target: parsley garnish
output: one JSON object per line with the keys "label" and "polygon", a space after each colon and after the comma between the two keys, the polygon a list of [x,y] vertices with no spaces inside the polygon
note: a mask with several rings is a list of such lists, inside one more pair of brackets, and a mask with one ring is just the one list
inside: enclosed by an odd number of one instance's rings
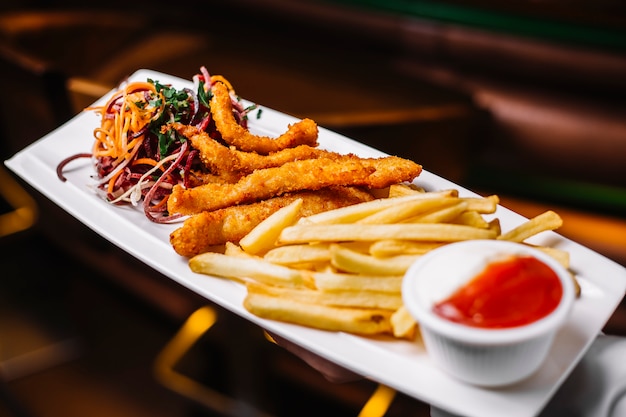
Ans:
{"label": "parsley garnish", "polygon": [[207,107],[208,108],[210,108],[210,101],[213,95],[211,89],[207,92],[204,87],[206,82],[202,81],[199,84],[198,91],[197,93],[200,104]]}
{"label": "parsley garnish", "polygon": [[169,85],[165,85],[148,78],[148,82],[153,83],[157,91],[162,93],[165,100],[164,104],[160,97],[154,97],[149,101],[151,105],[157,107],[164,106],[164,111],[157,119],[151,122],[150,127],[150,131],[157,136],[158,140],[159,154],[161,158],[167,156],[170,146],[178,141],[184,142],[186,138],[177,138],[175,134],[171,133],[161,133],[161,126],[170,122],[182,122],[187,121],[191,109],[190,98],[189,94],[184,90],[177,90]]}

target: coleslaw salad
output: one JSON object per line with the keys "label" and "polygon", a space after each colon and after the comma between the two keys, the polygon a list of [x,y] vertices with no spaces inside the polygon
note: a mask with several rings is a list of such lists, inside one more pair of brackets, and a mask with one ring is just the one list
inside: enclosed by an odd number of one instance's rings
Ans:
{"label": "coleslaw salad", "polygon": [[57,168],[57,175],[64,182],[63,168],[77,158],[91,158],[95,168],[98,193],[111,204],[131,204],[135,206],[142,204],[144,212],[150,220],[159,223],[173,221],[182,215],[167,213],[167,201],[174,185],[181,184],[187,187],[192,184],[196,175],[206,169],[200,161],[198,153],[187,140],[174,130],[165,128],[169,123],[178,122],[195,126],[207,132],[215,139],[219,140],[220,136],[212,119],[211,108],[212,86],[220,81],[229,88],[235,119],[242,126],[247,128],[248,115],[257,105],[244,107],[227,78],[219,75],[211,76],[205,67],[201,67],[199,73],[193,76],[193,88],[177,89],[169,85],[153,80],[127,82],[116,91],[104,105],[89,107],[85,111],[94,111],[101,116],[100,125],[94,129],[94,141],[91,152],[75,154],[61,161]]}

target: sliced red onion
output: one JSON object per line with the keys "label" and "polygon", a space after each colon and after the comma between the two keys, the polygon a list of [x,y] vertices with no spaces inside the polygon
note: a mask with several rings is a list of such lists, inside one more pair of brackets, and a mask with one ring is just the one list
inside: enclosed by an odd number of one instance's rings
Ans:
{"label": "sliced red onion", "polygon": [[57,166],[56,171],[58,177],[61,181],[65,182],[67,179],[63,174],[63,170],[67,164],[68,165],[71,162],[77,159],[84,158],[91,158],[93,154],[89,153],[78,153],[62,160]]}

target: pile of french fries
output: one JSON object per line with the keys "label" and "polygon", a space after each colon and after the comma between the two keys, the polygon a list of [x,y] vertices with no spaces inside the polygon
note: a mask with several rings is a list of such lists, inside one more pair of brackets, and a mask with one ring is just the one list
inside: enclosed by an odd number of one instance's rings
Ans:
{"label": "pile of french fries", "polygon": [[[479,197],[460,197],[457,190],[426,192],[409,185],[393,185],[386,197],[306,217],[299,215],[300,199],[279,210],[256,227],[237,244],[229,243],[220,251],[203,253],[190,259],[189,266],[194,272],[237,280],[246,285],[245,309],[260,317],[303,325],[330,331],[340,331],[363,335],[391,335],[397,338],[414,339],[419,327],[403,306],[401,288],[404,273],[416,259],[434,248],[453,242],[474,239],[501,239],[521,243],[540,232],[559,228],[563,221],[555,212],[548,211],[506,232],[501,231],[499,219],[486,220],[486,215],[495,213],[499,200],[497,196]],[[541,247],[566,267],[570,264],[568,253],[553,248]]]}

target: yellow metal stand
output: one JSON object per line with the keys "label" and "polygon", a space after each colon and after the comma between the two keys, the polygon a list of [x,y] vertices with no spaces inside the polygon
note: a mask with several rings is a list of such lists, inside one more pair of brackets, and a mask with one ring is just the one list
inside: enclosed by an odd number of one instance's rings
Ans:
{"label": "yellow metal stand", "polygon": [[4,168],[0,165],[0,196],[5,199],[14,210],[0,215],[0,238],[29,229],[35,224],[38,212],[36,202]]}
{"label": "yellow metal stand", "polygon": [[[224,415],[237,416],[241,410],[246,410],[246,415],[253,415],[261,417],[271,417],[262,411],[255,410],[250,406],[220,393],[175,370],[176,365],[181,361],[190,350],[213,325],[217,319],[216,311],[208,306],[204,306],[192,313],[174,336],[159,354],[155,360],[154,369],[155,375],[158,381],[169,389],[206,407]],[[395,397],[396,392],[392,389],[383,385],[379,385],[358,415],[358,417],[383,417]],[[267,340],[273,342],[272,338],[266,333]]]}

